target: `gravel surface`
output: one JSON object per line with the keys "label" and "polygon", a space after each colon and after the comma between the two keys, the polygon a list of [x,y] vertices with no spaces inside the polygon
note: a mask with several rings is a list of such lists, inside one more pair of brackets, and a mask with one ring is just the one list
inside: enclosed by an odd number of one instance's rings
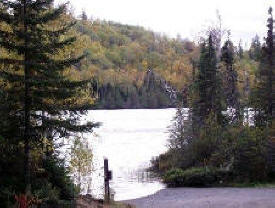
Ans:
{"label": "gravel surface", "polygon": [[125,202],[136,206],[136,208],[275,208],[275,188],[176,188],[172,189],[165,189],[160,191],[153,195],[142,198],[131,200],[125,201]]}

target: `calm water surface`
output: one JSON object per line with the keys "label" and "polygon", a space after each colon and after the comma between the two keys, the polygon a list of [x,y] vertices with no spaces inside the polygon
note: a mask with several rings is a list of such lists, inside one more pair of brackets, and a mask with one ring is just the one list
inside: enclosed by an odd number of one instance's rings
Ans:
{"label": "calm water surface", "polygon": [[113,179],[111,183],[111,187],[115,194],[115,200],[123,200],[136,198],[152,194],[165,187],[159,180],[152,178],[145,170],[149,165],[152,158],[166,151],[166,147],[168,136],[167,128],[175,114],[175,109],[168,109],[141,110],[98,110],[90,111],[85,119],[88,121],[94,121],[101,122],[102,126],[95,130],[94,134],[85,135],[91,142],[93,148],[94,158],[94,172],[92,176],[92,185],[91,189],[93,194],[102,197],[103,189],[103,160],[105,157],[109,159],[109,166],[113,173]]}

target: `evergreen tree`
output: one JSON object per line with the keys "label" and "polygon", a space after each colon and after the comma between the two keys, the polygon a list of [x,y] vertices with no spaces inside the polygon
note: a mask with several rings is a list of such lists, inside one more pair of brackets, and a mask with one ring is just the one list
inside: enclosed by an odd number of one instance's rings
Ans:
{"label": "evergreen tree", "polygon": [[210,34],[207,45],[206,43],[202,43],[199,65],[198,70],[198,74],[195,83],[194,91],[196,99],[194,103],[192,104],[193,122],[196,125],[202,126],[211,112],[215,114],[220,124],[222,122],[221,107],[221,99],[219,89],[218,89],[220,84],[218,75],[217,66],[217,62],[215,48],[213,47],[212,38]]}
{"label": "evergreen tree", "polygon": [[273,75],[274,77],[275,66],[274,62],[275,58],[274,46],[275,44],[274,31],[274,21],[272,13],[272,7],[270,7],[268,12],[269,12],[270,17],[268,19],[268,23],[267,25],[268,29],[266,41],[266,48],[265,46],[264,51],[267,55],[268,71],[268,93],[268,99],[267,97],[268,103],[268,107],[267,111],[268,115],[268,119],[272,121],[274,114],[273,115],[274,107],[274,100],[275,98],[273,88],[273,82],[275,81]]}
{"label": "evergreen tree", "polygon": [[239,58],[239,59],[243,59],[244,55],[244,51],[242,46],[242,42],[241,39],[238,46],[238,50],[237,54]]}
{"label": "evergreen tree", "polygon": [[258,35],[256,35],[252,40],[252,41],[249,51],[249,57],[254,60],[256,61],[260,61],[261,57],[261,53],[262,49],[261,48],[261,44],[260,39]]}
{"label": "evergreen tree", "polygon": [[170,134],[169,147],[172,149],[176,149],[181,150],[179,149],[184,149],[186,145],[190,143],[192,140],[191,126],[190,123],[191,119],[189,119],[188,112],[187,110],[182,107],[182,105],[181,105],[177,108],[175,117],[173,118],[173,122],[169,129]]}
{"label": "evergreen tree", "polygon": [[[64,24],[51,27],[54,21],[58,20],[66,11],[66,5],[64,4],[57,8],[52,8],[53,0],[3,0],[2,4],[6,7],[8,12],[1,10],[0,15],[0,21],[8,26],[7,29],[0,28],[0,46],[9,51],[9,56],[2,56],[0,53],[0,77],[3,83],[2,87],[2,91],[5,97],[1,102],[5,102],[1,104],[2,110],[8,118],[7,121],[12,121],[16,123],[19,128],[13,133],[16,138],[23,138],[25,154],[25,168],[24,172],[25,178],[25,188],[30,188],[31,176],[31,161],[30,152],[34,146],[41,142],[41,139],[47,132],[50,139],[67,136],[74,132],[91,131],[95,124],[91,123],[80,124],[79,120],[82,113],[91,106],[91,99],[85,99],[81,100],[83,93],[82,89],[87,86],[87,81],[72,81],[65,76],[65,70],[70,67],[79,62],[83,57],[72,57],[62,59],[60,53],[68,48],[77,38],[65,36],[74,23]],[[5,135],[7,122],[1,119],[0,124],[0,135]]]}
{"label": "evergreen tree", "polygon": [[222,48],[222,53],[221,60],[225,65],[225,71],[223,74],[224,85],[223,90],[224,95],[226,99],[226,106],[231,109],[233,109],[231,120],[233,121],[237,119],[238,120],[239,120],[240,114],[239,109],[240,111],[239,97],[239,93],[237,87],[237,73],[233,67],[234,63],[234,47],[232,42],[228,39]]}
{"label": "evergreen tree", "polygon": [[81,18],[83,21],[87,21],[88,19],[88,17],[85,11],[83,9],[81,16]]}
{"label": "evergreen tree", "polygon": [[274,93],[272,90],[273,79],[274,73],[274,61],[275,57],[274,52],[274,42],[273,27],[273,23],[272,8],[269,8],[269,14],[270,16],[267,21],[268,23],[267,25],[268,29],[266,41],[262,50],[262,54],[259,69],[257,73],[256,82],[256,86],[251,95],[253,107],[256,112],[255,120],[257,126],[265,127],[271,125],[271,123],[273,112],[273,105]]}

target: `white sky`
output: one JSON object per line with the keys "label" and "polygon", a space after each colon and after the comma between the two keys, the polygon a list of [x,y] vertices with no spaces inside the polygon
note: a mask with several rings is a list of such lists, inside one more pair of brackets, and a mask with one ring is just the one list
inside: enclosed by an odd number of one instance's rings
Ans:
{"label": "white sky", "polygon": [[[166,34],[171,37],[176,37],[177,34],[180,34],[182,38],[188,38],[192,40],[204,29],[214,21],[216,20],[216,11],[219,10],[223,20],[223,27],[231,30],[232,38],[236,43],[242,38],[243,43],[250,42],[251,38],[257,34],[263,37],[266,33],[266,29],[267,11],[270,5],[273,7],[275,17],[275,0],[70,0],[76,15],[80,14],[82,10],[85,10],[89,17],[98,18],[104,20],[110,20],[126,24],[143,26],[147,29]],[[56,0],[56,3],[63,2],[66,0]]]}

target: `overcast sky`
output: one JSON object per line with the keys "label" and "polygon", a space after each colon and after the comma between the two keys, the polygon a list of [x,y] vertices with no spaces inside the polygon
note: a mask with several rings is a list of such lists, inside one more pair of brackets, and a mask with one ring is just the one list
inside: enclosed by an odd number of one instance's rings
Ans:
{"label": "overcast sky", "polygon": [[[235,43],[242,39],[243,43],[248,42],[257,34],[262,38],[266,33],[267,11],[270,5],[275,9],[275,0],[70,0],[76,15],[80,14],[82,10],[85,10],[89,17],[97,18],[106,20],[110,20],[126,24],[143,26],[148,29],[165,34],[171,37],[176,37],[178,33],[183,38],[188,38],[192,40],[199,35],[197,34],[213,22],[216,18],[216,11],[219,10],[223,20],[223,26],[226,28],[231,30],[232,38]],[[64,0],[56,0],[56,3],[66,1]]]}

